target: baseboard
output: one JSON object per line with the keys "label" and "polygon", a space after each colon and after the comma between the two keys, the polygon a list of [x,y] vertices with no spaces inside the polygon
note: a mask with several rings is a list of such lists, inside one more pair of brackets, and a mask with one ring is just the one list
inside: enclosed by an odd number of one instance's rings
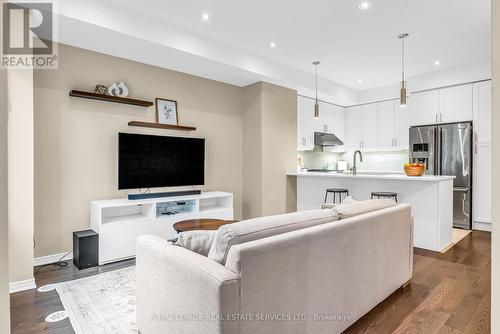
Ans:
{"label": "baseboard", "polygon": [[28,290],[35,289],[37,288],[34,279],[31,279],[27,280],[9,283],[9,290],[11,294],[14,293]]}
{"label": "baseboard", "polygon": [[[34,258],[33,264],[35,267],[38,266],[50,264],[55,263],[59,261],[63,258],[63,260],[69,260],[73,259],[73,253],[71,252],[68,254],[68,252],[64,252],[64,253],[55,254],[36,258]],[[67,254],[69,255],[65,256]]]}
{"label": "baseboard", "polygon": [[473,222],[473,230],[485,231],[490,232],[492,231],[491,223],[475,222]]}

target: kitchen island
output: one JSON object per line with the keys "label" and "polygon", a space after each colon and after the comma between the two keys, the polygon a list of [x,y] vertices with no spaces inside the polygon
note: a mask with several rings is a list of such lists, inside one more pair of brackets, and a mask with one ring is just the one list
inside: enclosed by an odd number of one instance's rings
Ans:
{"label": "kitchen island", "polygon": [[409,203],[412,207],[412,214],[414,218],[414,246],[435,251],[441,251],[447,248],[452,243],[453,220],[453,182],[454,176],[433,176],[410,177],[403,174],[364,174],[360,171],[357,175],[337,173],[313,172],[293,172],[286,175],[297,178],[297,210],[319,209],[323,203],[327,188],[347,188],[351,196],[357,200],[369,199],[372,192],[396,192],[400,203]]}

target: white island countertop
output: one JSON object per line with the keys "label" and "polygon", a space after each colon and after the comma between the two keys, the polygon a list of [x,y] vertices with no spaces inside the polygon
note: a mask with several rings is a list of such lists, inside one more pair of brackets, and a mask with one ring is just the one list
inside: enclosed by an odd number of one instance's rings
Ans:
{"label": "white island countertop", "polygon": [[287,173],[288,176],[313,177],[338,178],[363,179],[391,180],[400,180],[416,182],[439,182],[444,181],[451,180],[455,178],[455,176],[437,175],[424,175],[419,177],[409,176],[405,174],[386,174],[364,173],[359,171],[357,175],[332,172],[314,172],[303,171],[299,172],[291,172]]}

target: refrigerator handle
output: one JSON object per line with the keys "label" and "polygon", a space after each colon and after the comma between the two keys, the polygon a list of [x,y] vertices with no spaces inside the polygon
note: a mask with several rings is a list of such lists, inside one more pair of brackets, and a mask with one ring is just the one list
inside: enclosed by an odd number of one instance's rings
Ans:
{"label": "refrigerator handle", "polygon": [[435,175],[441,175],[442,173],[441,163],[442,151],[442,130],[439,126],[436,129],[436,145],[437,151],[436,149],[435,166]]}

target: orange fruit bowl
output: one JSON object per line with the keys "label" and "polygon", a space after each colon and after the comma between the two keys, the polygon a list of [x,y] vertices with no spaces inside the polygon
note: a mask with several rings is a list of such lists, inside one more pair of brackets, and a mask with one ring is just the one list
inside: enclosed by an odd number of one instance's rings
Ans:
{"label": "orange fruit bowl", "polygon": [[425,171],[425,167],[423,166],[413,166],[409,165],[411,166],[404,166],[404,169],[407,176],[421,176],[423,175]]}

